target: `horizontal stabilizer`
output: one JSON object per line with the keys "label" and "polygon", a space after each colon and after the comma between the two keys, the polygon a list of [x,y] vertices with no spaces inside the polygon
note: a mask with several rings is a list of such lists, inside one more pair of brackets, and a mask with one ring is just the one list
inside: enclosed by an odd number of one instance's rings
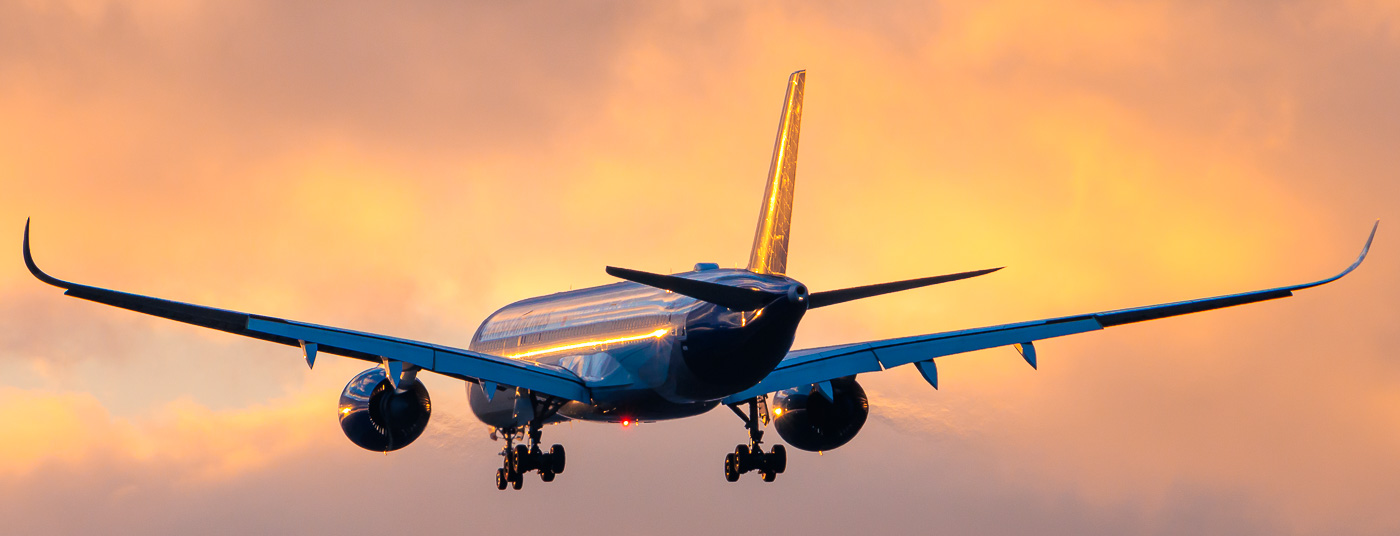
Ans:
{"label": "horizontal stabilizer", "polygon": [[609,275],[645,285],[666,290],[703,301],[720,305],[735,311],[748,311],[760,309],[785,295],[763,291],[683,278],[608,266],[605,270]]}
{"label": "horizontal stabilizer", "polygon": [[809,295],[809,308],[816,308],[874,296],[969,278],[991,273],[1003,268],[988,269],[902,281],[886,283],[829,291],[813,293]]}

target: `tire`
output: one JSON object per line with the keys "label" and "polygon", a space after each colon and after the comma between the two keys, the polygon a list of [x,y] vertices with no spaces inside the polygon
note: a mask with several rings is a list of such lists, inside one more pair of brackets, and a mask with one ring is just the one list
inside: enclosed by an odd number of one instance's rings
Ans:
{"label": "tire", "polygon": [[515,451],[512,462],[512,472],[516,474],[521,474],[527,471],[530,464],[526,463],[529,459],[529,452],[526,446],[522,445],[515,446]]}
{"label": "tire", "polygon": [[519,473],[513,473],[511,481],[512,487],[514,490],[518,490],[522,489],[523,485],[523,475]]}
{"label": "tire", "polygon": [[724,467],[725,469],[725,477],[728,482],[736,482],[739,478],[739,474],[737,470],[737,458],[734,453],[726,454]]}
{"label": "tire", "polygon": [[764,482],[773,482],[776,478],[776,473],[771,471],[765,470],[760,473]]}
{"label": "tire", "polygon": [[565,451],[563,445],[555,444],[550,449],[550,463],[552,472],[557,474],[564,472],[566,457]]}
{"label": "tire", "polygon": [[771,472],[778,473],[784,473],[786,466],[786,448],[782,445],[774,445],[772,449],[766,458],[766,464]]}
{"label": "tire", "polygon": [[540,473],[541,480],[544,482],[552,482],[555,478],[556,474],[554,472],[547,470],[542,470]]}
{"label": "tire", "polygon": [[741,458],[746,457],[750,453],[749,449],[747,445],[737,445],[735,451],[736,457]]}
{"label": "tire", "polygon": [[499,490],[505,490],[509,483],[509,479],[506,472],[505,468],[501,468],[497,470],[496,477],[496,485]]}

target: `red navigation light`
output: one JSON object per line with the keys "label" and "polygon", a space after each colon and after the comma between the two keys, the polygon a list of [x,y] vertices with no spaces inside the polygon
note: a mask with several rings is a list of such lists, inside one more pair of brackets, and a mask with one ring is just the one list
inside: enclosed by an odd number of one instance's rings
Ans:
{"label": "red navigation light", "polygon": [[631,420],[629,419],[624,419],[621,424],[625,427],[627,427],[631,425]]}

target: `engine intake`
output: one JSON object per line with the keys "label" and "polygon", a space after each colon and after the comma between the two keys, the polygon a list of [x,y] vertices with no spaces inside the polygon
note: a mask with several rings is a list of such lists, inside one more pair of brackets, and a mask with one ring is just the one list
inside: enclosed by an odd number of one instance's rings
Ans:
{"label": "engine intake", "polygon": [[831,380],[833,395],[831,400],[807,386],[781,391],[773,395],[774,424],[783,440],[795,448],[808,451],[819,451],[832,450],[845,444],[855,437],[867,420],[869,409],[867,395],[853,377]]}
{"label": "engine intake", "polygon": [[395,391],[382,368],[376,367],[360,373],[347,384],[340,398],[339,409],[340,424],[347,437],[358,446],[371,451],[385,452],[399,449],[409,444],[419,437],[426,428],[431,412],[431,403],[426,387],[417,379],[402,381],[402,391]]}

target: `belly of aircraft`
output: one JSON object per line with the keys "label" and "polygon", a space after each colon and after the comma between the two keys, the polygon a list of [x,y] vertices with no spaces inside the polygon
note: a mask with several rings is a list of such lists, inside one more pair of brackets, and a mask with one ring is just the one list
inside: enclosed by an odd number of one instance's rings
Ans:
{"label": "belly of aircraft", "polygon": [[550,355],[532,356],[534,361],[563,368],[581,378],[592,395],[592,403],[572,401],[559,409],[559,415],[572,419],[603,422],[654,421],[689,417],[703,413],[719,405],[717,400],[699,401],[681,397],[676,394],[674,374],[682,360],[674,336],[662,335],[623,343],[575,349]]}
{"label": "belly of aircraft", "polygon": [[720,401],[679,403],[670,401],[657,395],[654,390],[619,390],[608,394],[608,400],[600,401],[596,400],[591,404],[579,402],[569,402],[559,410],[559,414],[571,419],[601,422],[623,422],[656,421],[683,418],[702,414],[717,406]]}

